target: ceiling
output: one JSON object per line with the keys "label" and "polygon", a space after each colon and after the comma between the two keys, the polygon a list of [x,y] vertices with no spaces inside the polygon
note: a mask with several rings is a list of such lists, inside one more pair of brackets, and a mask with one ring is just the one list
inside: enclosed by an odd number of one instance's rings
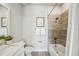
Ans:
{"label": "ceiling", "polygon": [[21,4],[22,6],[29,5],[40,5],[51,6],[55,6],[53,5],[57,4],[57,6],[61,6],[65,3],[23,3]]}

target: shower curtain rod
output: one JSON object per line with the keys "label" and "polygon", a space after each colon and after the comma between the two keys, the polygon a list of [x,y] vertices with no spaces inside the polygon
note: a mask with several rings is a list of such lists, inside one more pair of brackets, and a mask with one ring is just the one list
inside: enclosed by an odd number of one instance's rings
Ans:
{"label": "shower curtain rod", "polygon": [[56,6],[58,4],[56,3],[48,15],[49,16]]}

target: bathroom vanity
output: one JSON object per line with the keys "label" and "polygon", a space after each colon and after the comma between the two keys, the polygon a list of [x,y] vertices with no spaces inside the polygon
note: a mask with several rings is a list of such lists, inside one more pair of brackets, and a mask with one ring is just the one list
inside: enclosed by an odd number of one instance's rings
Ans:
{"label": "bathroom vanity", "polygon": [[16,43],[5,45],[0,46],[0,56],[24,56],[24,42],[21,41]]}

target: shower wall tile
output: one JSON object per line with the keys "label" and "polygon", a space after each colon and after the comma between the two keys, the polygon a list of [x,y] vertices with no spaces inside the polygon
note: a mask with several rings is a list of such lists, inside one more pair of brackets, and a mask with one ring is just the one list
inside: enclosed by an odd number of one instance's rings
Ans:
{"label": "shower wall tile", "polygon": [[60,31],[53,30],[49,30],[49,37],[48,37],[53,45],[54,43],[55,45],[55,41],[54,38],[57,37],[57,41],[56,39],[57,44],[61,44],[65,46],[66,42],[67,32],[67,30],[58,30]]}
{"label": "shower wall tile", "polygon": [[[68,20],[68,10],[66,11],[60,15],[52,15],[48,18],[49,20],[48,25],[49,23],[48,28],[49,28],[48,33],[48,37],[53,45],[54,43],[55,45],[55,41],[54,38],[56,37],[57,38],[56,42],[58,43],[56,44],[61,44],[65,46],[66,46],[66,42],[67,34]],[[55,23],[55,20],[57,16],[59,19],[58,23]]]}

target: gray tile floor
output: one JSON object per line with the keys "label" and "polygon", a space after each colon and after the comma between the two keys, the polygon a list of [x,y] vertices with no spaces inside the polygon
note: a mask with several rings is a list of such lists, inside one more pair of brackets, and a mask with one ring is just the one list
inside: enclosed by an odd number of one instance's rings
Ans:
{"label": "gray tile floor", "polygon": [[49,56],[51,55],[47,52],[41,51],[34,51],[30,54],[33,56]]}

